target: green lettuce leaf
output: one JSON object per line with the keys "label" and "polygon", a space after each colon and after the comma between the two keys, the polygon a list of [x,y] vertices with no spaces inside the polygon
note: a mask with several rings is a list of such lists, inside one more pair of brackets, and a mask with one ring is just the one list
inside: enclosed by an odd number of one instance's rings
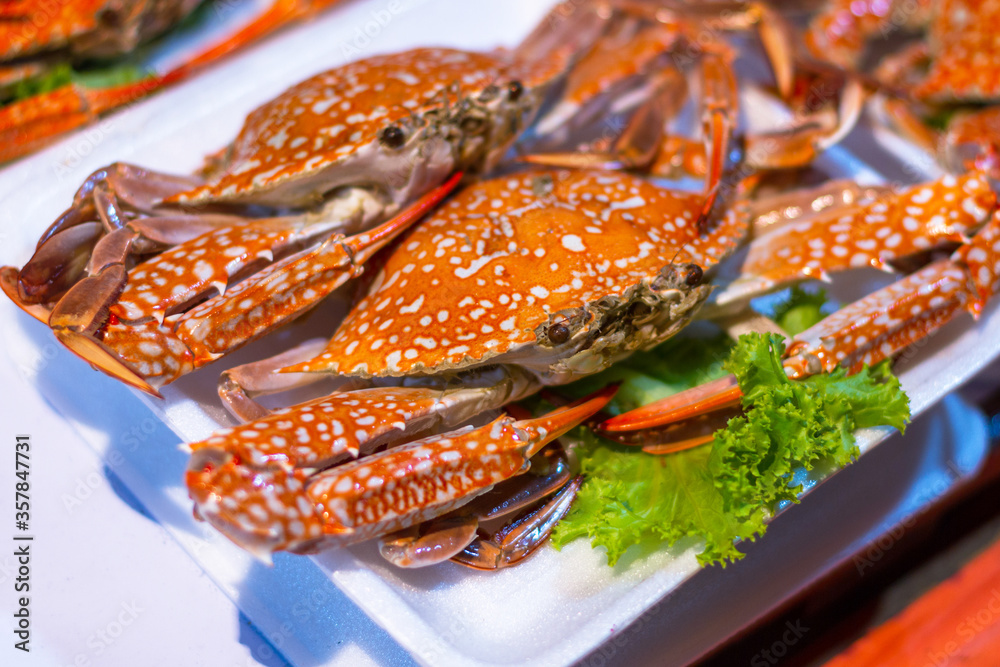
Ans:
{"label": "green lettuce leaf", "polygon": [[588,430],[578,429],[574,434],[579,443],[577,450],[585,480],[570,514],[557,525],[552,536],[553,544],[558,547],[580,537],[589,537],[593,547],[605,547],[609,565],[615,565],[631,545],[646,545],[652,548],[673,544],[688,537],[704,540],[705,546],[698,559],[704,564],[738,559],[742,556],[735,546],[735,539],[752,537],[764,530],[762,516],[741,518],[725,510],[723,498],[716,486],[708,465],[711,449],[705,446],[666,456],[654,456],[600,439]]}
{"label": "green lettuce leaf", "polygon": [[[704,541],[705,547],[699,557],[701,564],[722,563],[742,557],[734,543],[764,533],[765,523],[780,502],[796,501],[803,485],[792,480],[798,471],[822,465],[844,466],[856,457],[855,429],[886,424],[902,430],[909,417],[908,401],[885,363],[849,377],[842,370],[796,382],[786,378],[780,361],[785,346],[778,336],[754,334],[740,337],[724,367],[736,375],[743,391],[745,416],[734,418],[717,433],[712,444],[671,455],[655,456],[606,441],[583,429],[575,430],[576,448],[585,480],[573,510],[556,528],[552,542],[558,547],[581,536],[606,549],[609,564],[614,565],[631,545],[668,546],[688,537]],[[688,371],[684,376],[691,381],[700,373]]]}
{"label": "green lettuce leaf", "polygon": [[787,298],[775,307],[772,318],[782,329],[792,335],[796,335],[816,324],[827,316],[825,310],[830,310],[831,303],[824,290],[807,291],[796,285],[789,290]]}
{"label": "green lettuce leaf", "polygon": [[2,94],[6,103],[19,101],[50,92],[72,83],[91,89],[105,88],[137,82],[154,73],[142,67],[128,63],[112,65],[93,66],[77,71],[67,63],[61,63],[37,76],[18,81]]}

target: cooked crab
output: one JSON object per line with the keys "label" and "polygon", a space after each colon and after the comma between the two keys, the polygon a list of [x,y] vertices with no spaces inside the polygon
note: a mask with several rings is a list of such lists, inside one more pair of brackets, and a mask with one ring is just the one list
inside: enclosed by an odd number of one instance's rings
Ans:
{"label": "cooked crab", "polygon": [[[292,283],[324,278],[304,268],[309,248],[318,249],[331,234],[357,232],[391,216],[458,169],[485,170],[495,164],[540,107],[547,92],[578,57],[589,72],[595,59],[603,65],[609,89],[582,91],[570,84],[566,102],[586,115],[611,102],[608,91],[649,90],[643,72],[660,70],[670,58],[662,49],[687,44],[691,37],[675,20],[653,26],[669,37],[642,57],[623,66],[601,49],[586,51],[590,38],[638,21],[645,27],[651,19],[625,11],[606,16],[601,3],[583,3],[567,19],[544,24],[511,54],[482,54],[430,48],[371,58],[313,77],[252,113],[236,141],[211,160],[202,178],[169,176],[118,163],[95,173],[79,190],[73,204],[43,236],[33,259],[20,271],[3,269],[3,289],[25,310],[54,327],[60,340],[88,361],[117,378],[150,391],[300,314],[333,288],[301,289],[302,298],[290,309],[286,290],[272,295],[281,302],[247,300],[244,292],[264,293],[260,285],[279,282],[281,272],[298,271]],[[705,58],[725,96],[705,103],[712,165],[720,163],[731,131],[727,101],[734,87],[723,63],[711,51]],[[662,125],[658,115],[645,114],[639,127]],[[220,254],[205,253],[223,239],[232,246]],[[247,221],[261,207],[275,219]],[[211,351],[203,355],[195,347],[213,340]],[[708,188],[713,193],[719,170],[715,169]],[[154,256],[133,268],[137,259]]]}
{"label": "cooked crab", "polygon": [[[331,235],[360,231],[401,212],[408,203],[442,183],[456,169],[485,167],[501,155],[530,115],[551,76],[542,67],[523,63],[516,69],[503,58],[441,49],[423,49],[365,60],[310,79],[252,113],[239,137],[212,166],[210,179],[165,176],[120,163],[96,173],[80,188],[73,205],[43,236],[35,255],[20,272],[4,268],[4,289],[24,310],[52,325],[66,344],[102,369],[145,389],[177,377],[162,363],[161,373],[151,372],[154,359],[142,369],[130,369],[116,357],[123,351],[103,348],[108,326],[135,325],[139,344],[146,328],[162,328],[169,338],[176,318],[216,292],[214,303],[224,308],[234,284],[254,271],[322,245]],[[264,205],[271,218],[250,220],[247,205]],[[229,244],[223,253],[206,252],[224,239]],[[136,259],[159,252],[133,270]],[[306,299],[291,317],[316,302]],[[169,298],[152,301],[150,289]]]}
{"label": "cooked crab", "polygon": [[[534,171],[497,178],[468,187],[400,240],[361,300],[328,342],[314,341],[271,359],[226,372],[219,390],[234,414],[252,421],[195,444],[188,480],[199,515],[255,554],[284,549],[299,552],[346,544],[428,519],[432,514],[417,513],[405,524],[384,522],[401,514],[385,501],[386,494],[412,508],[425,507],[427,488],[410,489],[403,483],[381,486],[416,463],[391,449],[342,466],[340,462],[459,424],[546,386],[560,384],[601,370],[635,350],[650,348],[686,325],[712,291],[702,280],[745,238],[750,222],[747,206],[737,204],[703,233],[697,224],[703,196],[663,189],[633,175],[597,171]],[[956,239],[984,224],[996,200],[982,175],[975,174],[865,201],[762,236],[743,267],[750,275],[722,292],[716,303],[744,299],[788,281],[863,265],[885,266],[892,258]],[[395,561],[428,564],[464,551],[461,536],[478,542],[458,560],[478,563],[476,553],[504,554],[504,547],[476,534],[476,512],[447,516],[446,549],[433,529],[419,529],[422,559],[409,552],[410,538],[384,549]],[[330,374],[352,379],[351,386],[333,395],[272,413],[251,397],[306,385]],[[876,297],[891,309],[888,316],[868,315],[873,329],[892,327],[885,335],[897,346],[938,316],[911,312],[899,323],[893,310],[912,306],[885,302],[885,294]],[[955,298],[955,267],[931,267],[944,277],[926,282],[922,300]],[[498,480],[464,484],[461,498],[450,490],[429,496],[449,503],[439,511],[450,512]],[[993,262],[978,256],[994,242],[995,226],[988,226],[963,253],[995,271]],[[883,354],[883,338],[851,340],[854,357]],[[479,449],[454,447],[453,464],[459,469],[484,455]],[[449,476],[451,468],[437,459],[424,464],[425,481]],[[872,238],[851,238],[852,225],[866,227]],[[819,263],[817,242],[832,245]],[[821,359],[844,360],[841,347]],[[909,239],[893,232],[916,225]],[[478,443],[490,427],[469,436]],[[448,433],[418,442],[453,438]],[[771,260],[757,267],[758,254]],[[417,443],[405,449],[426,451]]]}
{"label": "cooked crab", "polygon": [[[7,101],[11,95],[11,88],[20,82],[45,75],[55,68],[86,60],[112,58],[127,54],[176,25],[207,0],[67,0],[48,2],[33,0],[13,0],[0,6],[0,100]],[[56,136],[96,120],[99,116],[185,78],[200,68],[289,22],[309,16],[339,0],[276,0],[264,12],[225,40],[161,75],[151,75],[137,82],[94,88],[70,83],[8,104],[0,109],[0,162],[20,157],[53,140]]]}
{"label": "cooked crab", "polygon": [[[262,417],[196,444],[188,481],[199,515],[255,554],[284,549],[300,552],[345,544],[406,527],[452,509],[489,489],[499,478],[474,472],[477,466],[495,467],[510,447],[523,449],[524,437],[507,426],[510,417],[470,432],[446,433],[341,465],[330,465],[384,445],[404,443],[428,431],[452,427],[536,391],[541,385],[562,383],[602,369],[634,350],[654,345],[684,326],[710,291],[701,276],[734,248],[745,233],[746,218],[730,211],[704,235],[696,224],[703,196],[667,190],[625,173],[534,171],[497,178],[470,186],[421,223],[392,250],[367,292],[328,342],[314,342],[270,360],[237,369],[225,379],[227,398],[238,413]],[[312,381],[332,373],[369,385],[270,414],[244,392],[266,392]],[[505,466],[504,477],[525,469],[532,447]],[[395,560],[426,564],[441,558],[418,558],[407,550],[390,549]],[[450,549],[431,550],[444,559],[466,548],[449,536]],[[430,442],[457,442],[445,452],[431,454]],[[418,472],[425,481],[415,485],[399,481]],[[475,515],[464,517],[474,527]]]}
{"label": "cooked crab", "polygon": [[1000,175],[1000,133],[997,110],[990,106],[1000,98],[1000,48],[994,38],[994,27],[1000,19],[1000,7],[996,3],[973,0],[866,1],[850,2],[838,0],[830,3],[812,20],[806,42],[816,57],[857,71],[865,61],[868,49],[877,39],[912,30],[921,31],[921,38],[882,60],[874,70],[874,77],[885,94],[879,97],[876,108],[882,121],[935,156],[946,169],[956,173],[971,169],[991,169],[993,176]]}

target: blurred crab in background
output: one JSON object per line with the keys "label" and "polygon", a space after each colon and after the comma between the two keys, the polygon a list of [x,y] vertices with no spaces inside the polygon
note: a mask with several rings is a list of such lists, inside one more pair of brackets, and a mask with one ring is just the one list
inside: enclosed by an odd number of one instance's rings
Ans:
{"label": "blurred crab in background", "polygon": [[[163,74],[138,75],[140,80],[94,87],[72,81],[69,67],[80,63],[107,62],[134,53],[139,47],[166,33],[212,0],[58,0],[43,2],[36,0],[12,0],[0,6],[0,100],[8,103],[0,109],[0,163],[31,153],[66,132],[89,123],[108,112],[186,78],[200,68],[290,22],[306,18],[326,9],[339,0],[275,0],[265,11],[223,41]],[[19,92],[34,89],[33,83],[55,74],[54,83],[43,83],[37,93]]]}
{"label": "blurred crab in background", "polygon": [[[994,104],[1000,97],[1000,49],[993,34],[1000,17],[1000,5],[982,0],[943,0],[838,2],[827,2],[809,25],[805,42],[815,57],[859,73],[870,66],[875,70],[870,78],[882,92],[875,107],[881,120],[937,158],[944,168],[956,173],[971,169],[987,170],[995,180],[1000,174],[1000,112]],[[891,37],[906,45],[886,56],[884,52],[896,45],[884,40]],[[916,41],[906,37],[918,33]]]}

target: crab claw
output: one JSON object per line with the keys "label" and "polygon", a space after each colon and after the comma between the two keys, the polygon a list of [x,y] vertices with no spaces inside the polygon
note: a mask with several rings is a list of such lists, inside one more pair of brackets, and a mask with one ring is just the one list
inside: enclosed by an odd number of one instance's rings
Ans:
{"label": "crab claw", "polygon": [[93,339],[85,335],[65,330],[58,330],[54,332],[58,340],[75,354],[93,367],[122,382],[158,398],[163,398],[157,389],[123,363],[120,358]]}
{"label": "crab claw", "polygon": [[[231,287],[227,284],[244,265],[256,261],[272,262],[275,254],[299,243],[311,241],[309,229],[295,218],[274,218],[236,224],[211,225],[208,231],[125,272],[129,248],[139,232],[122,228],[104,236],[97,242],[85,277],[72,285],[52,307],[24,300],[14,270],[3,269],[3,291],[23,309],[48,324],[67,347],[101,371],[155,396],[160,396],[153,387],[169,383],[295,318],[362,270],[364,262],[416,222],[456,187],[462,174],[458,174],[380,226],[352,236],[324,232],[312,246],[274,262]],[[208,253],[208,248],[223,248],[226,252]],[[219,294],[198,303],[214,290]],[[170,233],[169,224],[156,231]],[[195,262],[187,255],[202,257]]]}
{"label": "crab claw", "polygon": [[617,391],[618,385],[614,383],[590,395],[537,418],[522,420],[513,423],[514,429],[523,429],[528,435],[527,458],[531,458],[547,444],[551,442],[599,411],[611,400]]}
{"label": "crab claw", "polygon": [[43,323],[47,323],[51,310],[49,307],[39,304],[35,304],[27,302],[22,299],[18,284],[18,271],[15,267],[9,266],[0,267],[0,287],[6,296],[20,308],[25,312]]}
{"label": "crab claw", "polygon": [[340,235],[331,236],[316,248],[311,248],[278,261],[220,295],[197,306],[179,318],[175,330],[194,355],[196,367],[209,362],[296,317],[349,279],[361,273],[363,263],[423,217],[456,187],[462,176],[458,171],[446,183],[432,191],[389,221],[369,231],[346,238]]}
{"label": "crab claw", "polygon": [[[466,428],[421,439],[313,474],[309,468],[291,468],[274,465],[258,466],[246,458],[210,443],[233,434],[222,432],[207,443],[197,443],[186,480],[198,514],[230,538],[265,561],[277,549],[305,553],[329,547],[342,546],[413,526],[456,509],[501,482],[529,470],[529,459],[550,442],[601,409],[617,390],[614,386],[536,419],[518,420],[505,415],[480,428]],[[268,419],[314,423],[313,406],[306,405]],[[257,422],[239,427],[238,434],[256,430]],[[311,419],[303,419],[308,409]]]}

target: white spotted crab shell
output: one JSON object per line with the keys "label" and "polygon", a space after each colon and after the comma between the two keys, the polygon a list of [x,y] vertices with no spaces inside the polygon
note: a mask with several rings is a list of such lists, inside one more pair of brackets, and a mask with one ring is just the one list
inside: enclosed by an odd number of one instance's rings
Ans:
{"label": "white spotted crab shell", "polygon": [[322,200],[326,193],[342,185],[363,185],[386,191],[397,204],[438,184],[454,170],[478,170],[498,159],[529,121],[553,73],[541,66],[513,62],[498,56],[445,49],[420,49],[361,60],[307,79],[251,113],[237,138],[209,171],[209,183],[172,197],[169,201],[188,205],[221,202],[252,203],[281,207],[310,206]]}
{"label": "white spotted crab shell", "polygon": [[700,233],[696,222],[703,200],[699,194],[670,191],[624,173],[572,171],[534,171],[489,180],[470,186],[412,230],[388,258],[363,299],[352,310],[319,357],[285,370],[336,373],[367,378],[439,373],[486,364],[513,364],[532,370],[545,384],[557,384],[600,370],[633,351],[660,343],[688,322],[711,289],[701,284],[701,275],[730,253],[742,239],[747,225],[742,216],[729,212],[708,235]]}

